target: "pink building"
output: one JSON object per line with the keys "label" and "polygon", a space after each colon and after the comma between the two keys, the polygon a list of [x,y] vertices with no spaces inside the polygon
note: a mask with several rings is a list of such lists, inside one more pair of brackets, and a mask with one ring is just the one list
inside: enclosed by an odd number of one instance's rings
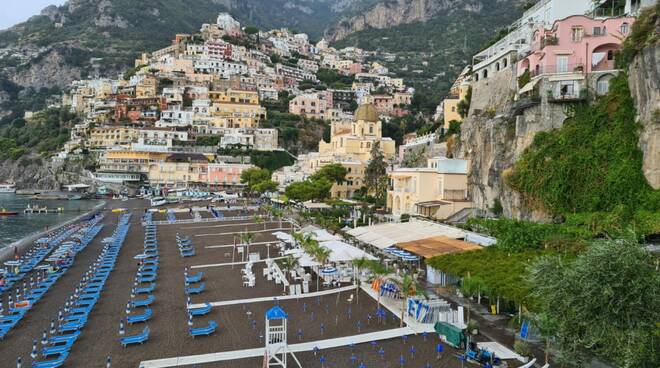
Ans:
{"label": "pink building", "polygon": [[600,19],[579,15],[574,15],[555,22],[551,29],[540,28],[535,31],[532,37],[531,53],[518,62],[518,71],[519,75],[528,69],[533,76],[545,74],[566,73],[575,73],[586,74],[605,71],[615,70],[614,60],[616,52],[620,49],[622,41],[629,35],[634,17],[621,17]]}
{"label": "pink building", "polygon": [[237,186],[241,184],[240,178],[243,171],[255,166],[248,164],[215,163],[208,163],[208,172],[206,178],[209,188],[217,188]]}

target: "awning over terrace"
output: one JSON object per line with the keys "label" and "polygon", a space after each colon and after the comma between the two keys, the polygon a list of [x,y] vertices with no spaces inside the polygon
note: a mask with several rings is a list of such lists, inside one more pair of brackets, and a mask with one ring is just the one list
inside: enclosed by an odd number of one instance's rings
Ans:
{"label": "awning over terrace", "polygon": [[355,228],[348,231],[348,233],[363,242],[371,245],[379,249],[384,249],[392,246],[396,246],[400,243],[440,236],[444,236],[453,239],[464,238],[466,234],[463,230],[453,227],[432,222],[419,220],[411,220],[410,222],[402,223],[389,223]]}
{"label": "awning over terrace", "polygon": [[397,244],[397,247],[424,258],[429,258],[440,255],[454,253],[458,253],[473,250],[483,249],[484,248],[476,244],[460,240],[449,238],[445,236],[440,236],[406,242]]}

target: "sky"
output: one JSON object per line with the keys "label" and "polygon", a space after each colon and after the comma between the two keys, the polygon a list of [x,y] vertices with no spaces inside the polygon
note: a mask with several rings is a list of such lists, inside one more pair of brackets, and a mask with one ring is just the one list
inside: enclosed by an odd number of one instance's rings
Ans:
{"label": "sky", "polygon": [[52,4],[59,5],[65,4],[66,0],[1,0],[3,4],[3,8],[0,12],[0,29],[5,29],[26,20],[30,17],[38,14],[44,8]]}

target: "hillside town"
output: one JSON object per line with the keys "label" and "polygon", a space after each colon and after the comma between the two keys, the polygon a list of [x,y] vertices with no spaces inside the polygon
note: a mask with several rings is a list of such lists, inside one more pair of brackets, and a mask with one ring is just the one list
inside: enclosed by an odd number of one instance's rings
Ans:
{"label": "hillside town", "polygon": [[[654,367],[657,361],[658,244],[660,229],[660,172],[657,168],[658,139],[657,37],[639,36],[660,24],[660,7],[652,0],[543,0],[525,5],[520,17],[493,37],[462,69],[443,98],[422,112],[415,82],[397,75],[380,62],[383,52],[344,47],[288,28],[261,30],[224,11],[195,33],[176,33],[168,47],[143,52],[117,77],[95,75],[73,81],[51,105],[74,117],[69,138],[50,159],[50,165],[80,170],[67,175],[63,190],[105,202],[60,227],[0,253],[6,267],[0,270],[0,344],[19,368],[27,355],[35,368],[65,365],[164,367],[189,366],[264,367],[463,367],[467,363],[480,367]],[[72,293],[56,300],[47,291],[69,269],[82,280],[62,279]],[[42,297],[52,310],[32,309],[50,329],[20,321]],[[80,332],[89,320],[100,331],[95,342]],[[16,337],[21,328],[31,335],[27,345]],[[101,298],[107,280],[113,299]],[[83,252],[87,246],[101,250],[97,257]],[[38,112],[24,116],[27,126]],[[0,188],[17,192],[13,183]],[[116,266],[121,278],[109,276]]]}
{"label": "hillside town", "polygon": [[[603,6],[594,10],[590,1],[580,1],[569,7],[560,0],[538,2],[510,27],[512,32],[474,56],[472,65],[467,65],[433,115],[439,129],[424,134],[408,133],[400,146],[382,133],[382,121],[409,114],[414,90],[380,64],[368,61],[374,53],[352,47],[336,50],[324,40],[312,44],[307,35],[284,29],[265,31],[243,27],[228,12],[219,15],[215,24],[203,24],[198,34],[177,34],[169,47],[142,54],[133,67],[118,79],[101,78],[75,81],[62,103],[86,118],[72,129],[71,138],[57,158],[61,160],[85,150],[98,153],[97,168],[90,176],[97,185],[120,191],[187,189],[205,191],[242,189],[241,173],[254,165],[245,154],[222,154],[231,150],[277,152],[295,159],[292,166],[276,165],[271,175],[282,194],[289,184],[304,181],[325,165],[336,163],[348,169],[346,180],[332,185],[329,197],[350,200],[366,188],[365,170],[372,156],[372,147],[378,144],[383,154],[390,179],[386,205],[394,216],[415,215],[444,220],[474,207],[468,194],[467,175],[470,168],[469,157],[452,159],[456,136],[448,136],[469,113],[480,113],[469,103],[475,90],[487,90],[490,81],[514,73],[517,80],[515,103],[519,120],[525,109],[543,103],[550,112],[565,102],[573,102],[608,93],[608,81],[618,73],[613,60],[643,4],[632,2],[615,14]],[[284,149],[280,130],[265,126],[270,106],[283,103],[288,113],[329,124],[330,135],[319,141],[318,150],[294,154]],[[318,81],[321,74],[331,74],[349,82],[326,85]],[[434,181],[438,185],[420,185]]]}

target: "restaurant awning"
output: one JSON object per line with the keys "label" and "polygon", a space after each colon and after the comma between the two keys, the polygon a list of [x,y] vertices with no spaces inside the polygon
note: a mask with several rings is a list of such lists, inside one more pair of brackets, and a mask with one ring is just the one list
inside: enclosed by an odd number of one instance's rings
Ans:
{"label": "restaurant awning", "polygon": [[476,244],[443,236],[434,237],[399,243],[396,246],[409,252],[425,258],[429,258],[441,255],[482,249],[484,248]]}

